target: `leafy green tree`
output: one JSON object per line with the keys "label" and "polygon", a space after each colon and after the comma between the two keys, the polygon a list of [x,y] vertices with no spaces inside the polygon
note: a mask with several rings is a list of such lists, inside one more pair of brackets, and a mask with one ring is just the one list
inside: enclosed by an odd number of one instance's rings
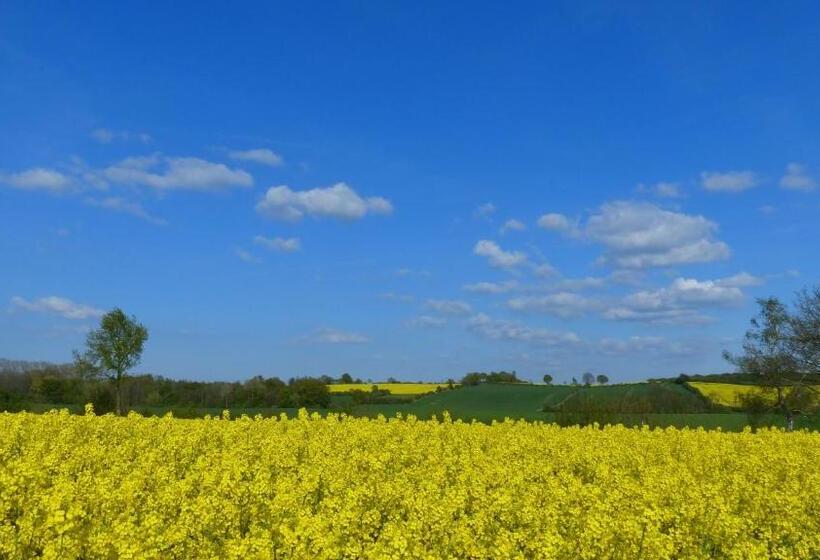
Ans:
{"label": "leafy green tree", "polygon": [[543,382],[548,385],[551,385],[553,382],[553,376],[549,374],[545,374],[543,377]]}
{"label": "leafy green tree", "polygon": [[582,376],[582,381],[584,385],[589,386],[593,383],[595,382],[595,376],[590,372],[585,372]]}
{"label": "leafy green tree", "polygon": [[115,385],[116,401],[115,410],[118,415],[122,414],[122,396],[123,382],[128,376],[128,372],[140,362],[145,342],[148,338],[148,329],[138,322],[134,316],[129,317],[118,307],[101,317],[100,327],[88,333],[86,343],[86,351],[82,354],[74,352],[75,364],[78,371],[84,374],[108,379]]}
{"label": "leafy green tree", "polygon": [[793,430],[795,416],[808,413],[815,405],[817,398],[817,391],[811,384],[820,371],[820,288],[810,292],[804,291],[799,295],[796,313],[792,314],[786,306],[775,297],[758,299],[759,315],[751,320],[751,327],[746,333],[742,354],[737,356],[725,351],[723,356],[736,366],[740,372],[747,375],[770,396],[773,408],[785,416],[787,430]]}
{"label": "leafy green tree", "polygon": [[353,380],[352,376],[348,373],[343,373],[341,377],[340,378],[340,383],[345,384],[352,384]]}
{"label": "leafy green tree", "polygon": [[599,374],[596,376],[596,380],[599,385],[603,385],[607,384],[609,381],[609,377],[603,374]]}

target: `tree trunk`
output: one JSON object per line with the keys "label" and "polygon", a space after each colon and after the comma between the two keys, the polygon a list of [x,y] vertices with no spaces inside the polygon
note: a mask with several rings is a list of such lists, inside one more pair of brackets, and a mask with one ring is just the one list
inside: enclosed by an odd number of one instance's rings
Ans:
{"label": "tree trunk", "polygon": [[121,417],[122,414],[122,406],[121,383],[121,376],[118,374],[115,381],[116,397],[116,414]]}
{"label": "tree trunk", "polygon": [[794,415],[790,412],[792,411],[787,411],[786,418],[786,428],[787,432],[792,432],[794,429]]}

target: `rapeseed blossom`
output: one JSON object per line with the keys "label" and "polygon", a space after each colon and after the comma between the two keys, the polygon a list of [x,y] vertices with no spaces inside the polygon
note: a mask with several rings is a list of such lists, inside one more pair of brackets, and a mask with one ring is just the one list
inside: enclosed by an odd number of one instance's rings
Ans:
{"label": "rapeseed blossom", "polygon": [[297,418],[224,417],[196,419],[95,416],[90,409],[84,417],[64,412],[0,414],[0,558],[81,558],[440,559],[770,559],[820,559],[820,433],[767,430],[728,433],[698,429],[562,428],[550,424],[507,421],[487,425],[442,419],[322,417],[302,411]]}

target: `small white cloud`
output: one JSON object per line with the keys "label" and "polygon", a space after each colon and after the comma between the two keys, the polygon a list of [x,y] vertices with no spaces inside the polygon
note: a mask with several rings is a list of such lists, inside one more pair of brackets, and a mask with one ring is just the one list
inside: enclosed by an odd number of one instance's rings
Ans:
{"label": "small white cloud", "polygon": [[254,236],[254,243],[255,243],[273,251],[289,253],[295,252],[301,250],[301,243],[299,238],[283,238],[279,237],[271,238],[267,238],[260,235]]}
{"label": "small white cloud", "polygon": [[408,267],[404,267],[397,269],[394,273],[395,275],[401,277],[408,277],[412,276],[421,277],[430,277],[431,273],[426,270],[413,269]]}
{"label": "small white cloud", "polygon": [[410,327],[427,328],[431,328],[440,327],[446,325],[447,320],[441,317],[426,315],[422,315],[411,319],[406,322],[406,325]]}
{"label": "small white cloud", "polygon": [[494,204],[489,202],[483,204],[476,208],[474,212],[474,217],[479,218],[487,218],[491,216],[496,212],[496,208]]}
{"label": "small white cloud", "polygon": [[533,265],[533,272],[537,277],[542,278],[549,278],[557,276],[559,272],[555,267],[548,263],[542,263],[537,265]]}
{"label": "small white cloud", "polygon": [[268,149],[262,148],[257,149],[243,150],[237,150],[229,151],[229,157],[236,160],[252,162],[273,167],[284,165],[284,159],[279,155]]}
{"label": "small white cloud", "polygon": [[71,186],[72,182],[70,178],[60,172],[50,169],[38,167],[30,169],[17,173],[5,175],[0,173],[0,183],[16,189],[31,191],[45,191],[54,194],[65,192]]}
{"label": "small white cloud", "polygon": [[580,343],[581,339],[574,332],[557,332],[546,329],[530,327],[516,322],[494,319],[483,313],[471,317],[467,322],[467,329],[487,339],[525,342],[548,346],[557,346]]}
{"label": "small white cloud", "polygon": [[236,248],[234,252],[235,252],[236,256],[245,262],[254,264],[258,264],[262,262],[262,260],[246,250],[241,248]]}
{"label": "small white cloud", "polygon": [[103,170],[101,176],[112,183],[145,186],[161,190],[217,191],[234,187],[247,188],[253,186],[253,177],[243,170],[232,169],[223,164],[192,157],[161,157],[155,154],[154,156],[126,158],[118,163]]}
{"label": "small white cloud", "polygon": [[303,338],[304,341],[308,342],[332,344],[362,344],[371,341],[367,336],[358,333],[345,331],[329,328],[324,328],[316,331],[313,334]]}
{"label": "small white cloud", "polygon": [[468,303],[457,300],[443,300],[431,299],[426,302],[425,307],[430,310],[443,314],[456,316],[461,315],[466,315],[470,313],[472,309]]}
{"label": "small white cloud", "polygon": [[18,296],[11,298],[12,307],[28,311],[55,314],[59,315],[67,319],[80,320],[96,317],[100,317],[104,314],[103,310],[84,304],[77,303],[69,299],[56,296],[49,296],[30,301]]}
{"label": "small white cloud", "polygon": [[798,163],[789,163],[786,168],[786,172],[779,182],[781,188],[805,192],[813,191],[817,185],[816,181],[808,174],[804,166]]}
{"label": "small white cloud", "polygon": [[541,216],[536,224],[541,228],[562,233],[571,233],[575,231],[577,226],[564,215],[559,213],[549,213]]}
{"label": "small white cloud", "polygon": [[661,181],[653,185],[647,185],[642,183],[637,186],[637,192],[642,193],[648,193],[660,198],[680,198],[684,196],[678,183]]}
{"label": "small white cloud", "polygon": [[705,171],[701,173],[701,184],[704,189],[711,192],[715,192],[738,193],[757,186],[759,182],[758,176],[753,171],[739,171],[713,172]]}
{"label": "small white cloud", "polygon": [[92,206],[116,212],[128,214],[156,225],[165,225],[168,221],[153,216],[146,211],[139,202],[126,200],[120,197],[108,197],[101,199],[86,199],[86,203]]}
{"label": "small white cloud", "polygon": [[514,251],[510,252],[502,250],[495,242],[487,240],[481,240],[476,243],[473,251],[475,255],[486,257],[491,266],[501,268],[514,268],[528,261],[525,253]]}
{"label": "small white cloud", "polygon": [[146,133],[137,133],[124,130],[114,130],[103,128],[97,128],[91,132],[91,137],[98,142],[104,144],[109,144],[116,140],[123,141],[136,140],[145,144],[149,143],[153,140],[150,135]]}
{"label": "small white cloud", "polygon": [[465,285],[461,288],[469,292],[487,294],[496,294],[505,293],[514,290],[518,285],[518,281],[511,280],[511,281],[496,283],[498,282],[479,282]]}
{"label": "small white cloud", "polygon": [[526,225],[522,222],[516,219],[508,219],[502,226],[499,231],[502,235],[510,231],[522,231],[526,230]]}
{"label": "small white cloud", "polygon": [[369,214],[391,214],[393,210],[391,203],[383,197],[363,198],[345,183],[338,183],[330,187],[309,189],[305,191],[293,191],[287,186],[270,187],[263,198],[257,203],[256,210],[261,214],[279,220],[294,222],[301,221],[305,216],[328,217],[346,220],[358,220]]}

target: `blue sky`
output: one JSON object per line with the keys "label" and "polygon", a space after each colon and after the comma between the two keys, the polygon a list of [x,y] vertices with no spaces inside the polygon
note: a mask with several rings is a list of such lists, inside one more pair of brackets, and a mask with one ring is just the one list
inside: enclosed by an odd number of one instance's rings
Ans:
{"label": "blue sky", "polygon": [[5,1],[0,10],[0,357],[67,361],[103,311],[118,305],[148,325],[151,335],[140,369],[175,377],[216,379],[351,373],[364,378],[441,379],[476,370],[513,369],[534,380],[549,372],[562,382],[589,370],[622,381],[687,372],[723,371],[722,349],[737,349],[757,297],[772,294],[788,299],[797,289],[817,283],[820,182],[820,8],[811,3],[574,3],[245,3],[85,3]]}

